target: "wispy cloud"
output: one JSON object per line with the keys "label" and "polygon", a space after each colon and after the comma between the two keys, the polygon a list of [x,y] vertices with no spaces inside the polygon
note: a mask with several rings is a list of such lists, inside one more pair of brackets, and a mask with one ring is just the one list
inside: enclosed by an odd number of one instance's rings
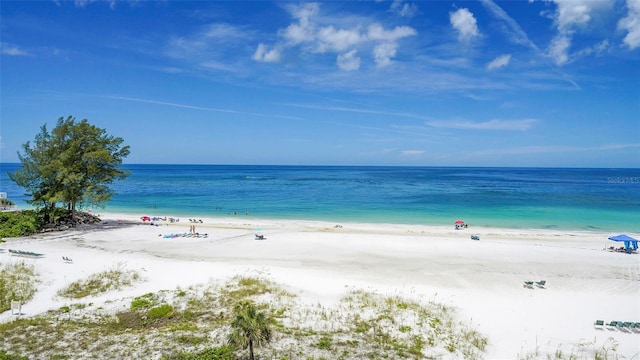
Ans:
{"label": "wispy cloud", "polygon": [[303,104],[286,104],[291,106],[308,108],[329,111],[334,111],[366,114],[397,118],[401,117],[422,120],[426,126],[434,128],[442,128],[468,130],[496,130],[525,131],[530,129],[540,120],[536,119],[517,119],[513,120],[495,119],[482,122],[477,122],[465,120],[434,120],[428,116],[402,112],[383,111],[359,108],[354,108],[334,106],[319,106]]}
{"label": "wispy cloud", "polygon": [[539,120],[532,119],[508,120],[495,119],[483,122],[461,121],[429,121],[425,124],[432,127],[471,130],[501,130],[524,131],[529,130]]}
{"label": "wispy cloud", "polygon": [[1,52],[3,55],[16,56],[26,56],[30,54],[25,50],[15,45],[7,44],[9,43],[2,42],[1,44],[0,42]]}
{"label": "wispy cloud", "polygon": [[612,6],[612,2],[607,0],[551,0],[556,6],[556,10],[550,16],[554,21],[557,31],[547,50],[548,56],[558,65],[564,65],[572,61],[570,51],[575,33],[587,30],[594,17],[608,13],[609,8]]}
{"label": "wispy cloud", "polygon": [[[165,52],[169,57],[181,59],[212,69],[235,72],[239,70],[238,60],[243,58],[237,54],[246,52],[245,44],[253,39],[254,34],[246,28],[224,23],[214,23],[201,27],[197,32],[184,36],[174,36],[169,39]],[[273,59],[277,54],[271,50],[262,47],[252,55],[260,58],[264,61]]]}
{"label": "wispy cloud", "polygon": [[229,109],[206,107],[194,105],[163,101],[131,97],[112,95],[101,95],[100,97],[110,99],[126,101],[152,104],[182,108],[188,109],[235,114],[240,114],[263,117],[270,117],[299,120],[301,118],[292,116],[275,114],[255,113]]}
{"label": "wispy cloud", "polygon": [[577,146],[553,145],[536,145],[508,148],[490,149],[479,150],[472,153],[476,156],[486,156],[498,154],[503,155],[516,155],[539,154],[552,154],[557,153],[559,154],[571,152],[582,152],[607,151],[631,148],[640,148],[640,143],[628,143],[626,144],[604,144],[596,146],[583,147]]}
{"label": "wispy cloud", "polygon": [[423,155],[427,151],[423,150],[404,150],[400,152],[401,156],[405,156],[416,157]]}
{"label": "wispy cloud", "polygon": [[509,40],[514,43],[525,46],[533,50],[537,53],[541,53],[541,52],[537,45],[531,41],[526,33],[519,24],[492,0],[480,0],[483,6],[494,16],[503,22],[506,26],[501,27],[502,31],[506,34]]}
{"label": "wispy cloud", "polygon": [[418,8],[415,3],[407,3],[402,0],[393,0],[393,1],[390,7],[391,11],[402,17],[411,18],[417,14]]}
{"label": "wispy cloud", "polygon": [[499,56],[493,60],[487,65],[487,69],[490,71],[498,69],[506,66],[510,63],[511,55],[509,54],[505,54],[500,56]]}

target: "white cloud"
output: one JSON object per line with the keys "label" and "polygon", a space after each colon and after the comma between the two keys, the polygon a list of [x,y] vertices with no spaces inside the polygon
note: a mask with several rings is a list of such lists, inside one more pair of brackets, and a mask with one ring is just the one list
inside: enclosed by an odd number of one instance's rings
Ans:
{"label": "white cloud", "polygon": [[459,40],[463,41],[467,41],[479,35],[479,31],[477,26],[477,22],[473,14],[469,10],[465,8],[461,8],[454,12],[450,13],[450,22],[454,29],[458,31],[458,36]]}
{"label": "white cloud", "polygon": [[391,41],[395,41],[404,37],[416,35],[416,32],[413,28],[405,26],[398,26],[393,29],[389,31],[384,29],[380,24],[376,23],[369,26],[367,35],[368,39],[373,40]]}
{"label": "white cloud", "polygon": [[552,39],[552,41],[548,49],[547,53],[553,60],[557,65],[562,65],[566,64],[569,60],[568,50],[571,45],[571,41],[568,36],[558,35]]}
{"label": "white cloud", "polygon": [[555,18],[558,29],[560,32],[564,33],[572,31],[576,27],[585,26],[591,19],[590,13],[593,0],[579,1],[581,0],[554,0],[557,6]]}
{"label": "white cloud", "polygon": [[414,16],[417,12],[417,6],[414,4],[409,4],[405,3],[401,0],[394,0],[391,5],[390,8],[391,10],[400,16],[410,18]]}
{"label": "white cloud", "polygon": [[298,22],[288,26],[283,32],[283,37],[293,44],[297,44],[313,40],[314,36],[314,25],[311,21],[311,18],[317,15],[319,11],[319,3],[306,3],[299,6],[290,6],[289,10],[291,14]]}
{"label": "white cloud", "polygon": [[253,60],[261,62],[278,62],[280,59],[280,51],[276,48],[268,50],[266,45],[260,43],[257,48],[252,57]]}
{"label": "white cloud", "polygon": [[619,29],[627,32],[623,40],[624,44],[632,50],[640,46],[640,0],[628,0],[626,2],[628,11],[627,16],[621,19],[618,23],[618,27]]}
{"label": "white cloud", "polygon": [[337,63],[338,67],[342,70],[349,71],[358,70],[360,66],[361,61],[357,54],[357,50],[354,49],[344,54],[339,54],[337,58]]}
{"label": "white cloud", "polygon": [[373,51],[374,57],[377,67],[385,67],[391,64],[391,60],[396,54],[396,47],[395,43],[383,43],[376,46]]}
{"label": "white cloud", "polygon": [[[360,21],[352,26],[344,26],[338,27],[334,24],[348,24],[350,20],[326,16],[320,16],[320,6],[316,3],[306,3],[306,4],[287,7],[294,21],[293,23],[278,32],[282,40],[273,47],[279,52],[284,48],[300,47],[301,50],[313,53],[337,53],[337,59],[336,64],[340,69],[349,71],[358,70],[361,65],[361,58],[356,55],[358,51],[371,49],[374,62],[378,68],[390,65],[397,52],[398,46],[397,41],[405,37],[416,35],[416,31],[412,28],[407,26],[397,26],[387,30],[380,24],[374,22],[367,26]],[[262,59],[266,61],[267,45],[261,44],[254,55],[254,59]]]}
{"label": "white cloud", "polygon": [[30,54],[26,51],[14,45],[11,45],[3,42],[1,43],[0,44],[1,48],[1,52],[3,55],[18,56],[25,56]]}
{"label": "white cloud", "polygon": [[424,154],[426,152],[423,150],[405,150],[401,151],[401,153],[402,156],[420,156]]}
{"label": "white cloud", "polygon": [[428,121],[426,125],[439,128],[445,128],[473,130],[502,130],[525,131],[531,128],[538,120],[533,119],[507,120],[494,119],[483,122],[459,121]]}
{"label": "white cloud", "polygon": [[343,51],[357,44],[362,41],[362,37],[357,29],[342,29],[336,30],[332,25],[327,27],[324,27],[319,30],[317,36],[319,44],[317,49],[321,53],[328,51]]}
{"label": "white cloud", "polygon": [[586,30],[594,15],[601,13],[605,13],[607,8],[611,6],[611,0],[552,0],[556,5],[556,10],[551,16],[553,19],[558,32],[551,42],[547,51],[547,55],[552,58],[556,65],[564,65],[570,61],[569,49],[571,48],[573,36],[576,32]]}
{"label": "white cloud", "polygon": [[510,63],[511,55],[509,54],[505,54],[497,57],[487,65],[487,69],[491,71],[492,70],[498,69],[506,66]]}

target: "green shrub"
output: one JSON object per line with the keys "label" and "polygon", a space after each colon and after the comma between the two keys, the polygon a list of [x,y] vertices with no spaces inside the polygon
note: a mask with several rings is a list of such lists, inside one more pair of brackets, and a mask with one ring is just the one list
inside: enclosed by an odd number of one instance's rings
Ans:
{"label": "green shrub", "polygon": [[151,308],[146,314],[148,319],[154,320],[159,319],[170,317],[172,316],[174,312],[174,308],[170,305],[166,304],[160,305],[162,306]]}
{"label": "green shrub", "polygon": [[149,293],[139,297],[137,297],[132,300],[130,307],[133,310],[145,308],[148,308],[154,305],[155,305],[155,301],[153,299],[153,294]]}
{"label": "green shrub", "polygon": [[324,335],[319,341],[316,346],[320,349],[326,350],[330,350],[332,345],[332,339],[330,336]]}
{"label": "green shrub", "polygon": [[27,236],[38,232],[41,228],[41,222],[37,213],[32,210],[24,210],[26,211],[14,212],[0,212],[0,238],[9,237],[18,237]]}

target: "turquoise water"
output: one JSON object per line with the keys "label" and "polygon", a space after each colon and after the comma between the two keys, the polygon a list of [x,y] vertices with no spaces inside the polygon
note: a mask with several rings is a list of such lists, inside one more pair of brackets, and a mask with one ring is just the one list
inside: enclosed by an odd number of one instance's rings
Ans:
{"label": "turquoise water", "polygon": [[[595,230],[634,233],[640,232],[640,169],[570,169],[407,167],[260,166],[195,165],[125,165],[132,175],[113,186],[117,193],[102,211],[165,216],[198,217],[246,216],[255,218],[317,220],[335,222],[354,222],[449,225],[459,218],[475,226]],[[22,189],[9,180],[6,173],[17,169],[18,164],[0,164],[0,189],[21,207],[25,206]]]}

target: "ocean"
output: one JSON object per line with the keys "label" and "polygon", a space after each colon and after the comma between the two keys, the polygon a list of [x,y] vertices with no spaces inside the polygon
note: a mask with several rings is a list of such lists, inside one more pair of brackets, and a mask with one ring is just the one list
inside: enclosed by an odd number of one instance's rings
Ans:
{"label": "ocean", "polygon": [[[459,218],[472,226],[482,227],[593,230],[639,235],[640,231],[640,169],[481,168],[457,167],[316,166],[183,165],[140,165],[128,164],[123,167],[132,172],[128,178],[113,185],[116,194],[103,208],[91,210],[156,216],[193,217],[217,217],[240,216],[250,218],[316,220],[336,223],[353,222],[439,225],[452,225]],[[20,164],[0,163],[0,192],[5,192],[21,209],[26,207],[24,191],[8,178],[7,172],[16,170]]]}

